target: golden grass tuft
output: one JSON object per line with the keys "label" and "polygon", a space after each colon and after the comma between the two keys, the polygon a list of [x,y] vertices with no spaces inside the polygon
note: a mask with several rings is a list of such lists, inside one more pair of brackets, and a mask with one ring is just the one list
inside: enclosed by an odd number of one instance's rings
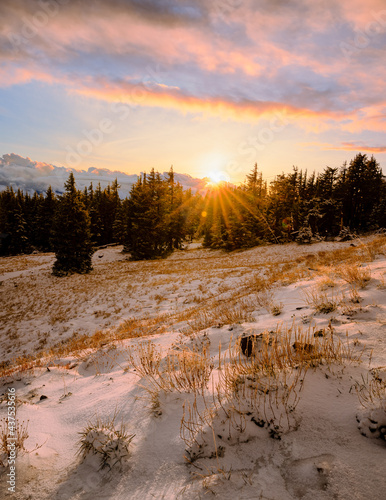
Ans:
{"label": "golden grass tuft", "polygon": [[[15,446],[17,455],[21,455],[29,452],[24,445],[29,436],[28,429],[28,422],[22,421],[17,421],[15,424],[14,431],[16,439],[11,441]],[[7,463],[8,453],[9,424],[7,419],[0,420],[0,466],[5,467]]]}
{"label": "golden grass tuft", "polygon": [[372,369],[371,378],[366,379],[362,378],[362,382],[355,385],[359,401],[363,408],[368,409],[382,409],[386,414],[386,376],[380,376],[379,369]]}
{"label": "golden grass tuft", "polygon": [[317,313],[328,314],[336,310],[340,302],[335,298],[333,293],[328,294],[328,293],[324,291],[320,291],[317,286],[303,291],[305,298],[305,302],[314,309]]}
{"label": "golden grass tuft", "polygon": [[100,469],[107,467],[110,469],[117,467],[122,467],[124,461],[129,455],[129,446],[135,435],[129,434],[122,423],[118,428],[115,424],[116,412],[111,419],[103,420],[98,417],[93,421],[88,422],[84,429],[79,433],[81,437],[78,442],[78,454],[83,460],[89,455],[97,455],[100,463]]}
{"label": "golden grass tuft", "polygon": [[363,267],[357,262],[353,263],[347,263],[340,266],[337,270],[337,275],[346,282],[350,285],[354,287],[358,287],[362,289],[366,287],[371,278],[371,274],[370,269],[366,267]]}
{"label": "golden grass tuft", "polygon": [[255,432],[257,427],[266,428],[271,438],[280,439],[282,433],[298,427],[299,423],[296,417],[296,412],[307,371],[324,365],[333,373],[334,364],[340,366],[354,362],[359,363],[364,349],[357,349],[352,345],[335,337],[331,328],[316,332],[314,326],[305,330],[300,326],[279,330],[274,333],[265,332],[255,338],[254,348],[251,356],[247,357],[242,354],[239,339],[231,344],[223,354],[219,345],[219,361],[217,382],[212,381],[213,385],[212,396],[196,392],[194,400],[184,402],[180,431],[181,437],[187,446],[186,460],[191,463],[204,455],[208,440],[213,441],[209,458],[214,457],[218,460],[222,455],[222,449],[219,443],[219,437],[226,435],[230,443],[235,436],[243,435],[245,440]]}
{"label": "golden grass tuft", "polygon": [[128,360],[130,368],[135,370],[136,374],[144,379],[149,385],[145,387],[151,395],[156,391],[171,392],[195,392],[203,389],[207,386],[209,378],[213,368],[213,364],[208,354],[206,347],[204,347],[199,351],[198,349],[177,351],[168,350],[166,355],[163,359],[161,349],[156,347],[151,341],[149,341],[128,349]]}

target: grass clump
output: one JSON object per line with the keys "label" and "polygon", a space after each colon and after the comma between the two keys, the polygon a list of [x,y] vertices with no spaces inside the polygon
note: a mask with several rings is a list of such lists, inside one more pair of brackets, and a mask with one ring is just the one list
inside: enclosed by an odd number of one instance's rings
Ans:
{"label": "grass clump", "polygon": [[211,394],[195,393],[194,400],[185,400],[183,407],[183,416],[181,421],[180,434],[187,447],[186,460],[191,463],[200,458],[221,458],[226,445],[246,442],[255,437],[264,428],[272,439],[281,439],[281,435],[298,427],[299,421],[296,415],[296,409],[301,397],[301,393],[308,369],[324,366],[333,373],[333,365],[342,365],[353,362],[359,362],[363,351],[357,351],[350,345],[335,337],[331,328],[316,331],[313,326],[304,331],[301,326],[289,328],[250,336],[253,340],[252,350],[246,356],[242,352],[240,338],[230,344],[227,350],[223,352],[219,349],[219,363]]}
{"label": "grass clump", "polygon": [[128,433],[122,423],[118,429],[115,425],[116,413],[112,419],[104,421],[97,417],[94,422],[89,422],[86,426],[80,433],[81,437],[78,443],[79,446],[78,453],[84,461],[88,456],[96,455],[100,463],[100,469],[107,467],[110,469],[117,466],[122,467],[123,462],[129,455],[129,446],[135,436]]}
{"label": "grass clump", "polygon": [[316,312],[324,314],[328,314],[336,310],[340,302],[334,298],[333,292],[329,295],[326,291],[321,291],[316,287],[315,287],[308,290],[304,290],[305,299],[306,303],[312,307]]}
{"label": "grass clump", "polygon": [[170,349],[163,359],[161,352],[150,340],[128,350],[128,360],[131,367],[135,369],[136,374],[144,378],[149,384],[147,390],[151,394],[155,391],[187,393],[199,391],[206,387],[213,368],[213,364],[210,358],[206,347],[204,346],[200,352],[198,349],[189,350],[185,349],[179,352]]}
{"label": "grass clump", "polygon": [[386,373],[383,368],[383,375],[380,369],[373,369],[371,372],[371,378],[367,377],[366,380],[363,376],[361,383],[357,383],[355,387],[357,392],[358,398],[363,410],[357,414],[358,427],[363,435],[372,438],[380,438],[386,441]]}
{"label": "grass clump", "polygon": [[7,419],[3,419],[0,423],[0,466],[6,467],[8,458],[9,448],[9,444],[11,443],[15,445],[16,455],[24,454],[29,452],[24,445],[29,436],[28,429],[28,422],[22,421],[21,422],[17,421],[14,427],[14,434],[11,436],[16,438],[9,441],[10,436],[9,433],[9,425]]}
{"label": "grass clump", "polygon": [[368,267],[363,267],[358,263],[347,263],[338,267],[337,274],[338,276],[350,285],[361,289],[365,288],[367,284],[371,278],[371,273]]}

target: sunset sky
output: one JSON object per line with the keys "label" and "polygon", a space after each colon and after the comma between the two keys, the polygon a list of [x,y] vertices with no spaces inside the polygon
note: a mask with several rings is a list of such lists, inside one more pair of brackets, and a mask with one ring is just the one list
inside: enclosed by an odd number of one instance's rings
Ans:
{"label": "sunset sky", "polygon": [[0,5],[0,155],[12,153],[55,165],[83,169],[94,167],[121,171],[131,174],[154,169],[165,172],[173,164],[175,171],[199,178],[220,170],[226,180],[241,182],[256,161],[266,178],[292,169],[292,164],[308,170],[321,170],[326,166],[337,167],[360,151],[375,155],[385,172],[386,152],[386,0],[205,0],[38,0],[1,0]]}

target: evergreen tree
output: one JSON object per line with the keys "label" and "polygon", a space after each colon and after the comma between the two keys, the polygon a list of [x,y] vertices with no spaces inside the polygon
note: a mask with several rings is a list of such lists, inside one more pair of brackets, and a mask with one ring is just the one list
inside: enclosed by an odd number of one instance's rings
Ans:
{"label": "evergreen tree", "polygon": [[348,226],[353,230],[357,230],[361,231],[369,229],[371,222],[371,218],[372,214],[381,201],[383,175],[378,163],[373,156],[368,160],[367,155],[359,153],[350,163],[348,168],[345,167],[341,170],[339,191],[342,199],[343,213],[343,225]]}
{"label": "evergreen tree", "polygon": [[52,243],[56,258],[53,268],[53,274],[57,276],[62,276],[74,273],[87,273],[92,270],[92,258],[93,250],[91,242],[90,227],[90,219],[80,199],[80,195],[75,188],[75,180],[72,172],[68,180],[65,185],[65,192],[59,201],[55,215],[52,233]]}
{"label": "evergreen tree", "polygon": [[45,197],[41,197],[37,213],[36,234],[36,245],[41,251],[47,252],[52,250],[51,243],[51,234],[56,206],[56,198],[50,186],[48,187]]}
{"label": "evergreen tree", "polygon": [[14,255],[22,253],[30,253],[32,249],[29,239],[29,233],[28,226],[24,211],[25,200],[24,194],[19,189],[17,193],[13,191],[12,187],[8,187],[1,195],[0,202],[0,232],[3,233],[1,255]]}
{"label": "evergreen tree", "polygon": [[161,250],[164,242],[160,240],[160,232],[158,227],[159,221],[159,202],[155,187],[156,179],[154,171],[151,172],[150,177],[151,186],[150,186],[146,175],[138,179],[137,183],[131,189],[128,207],[125,250],[131,253],[131,259],[136,260],[152,259],[163,255]]}
{"label": "evergreen tree", "polygon": [[10,213],[9,224],[11,231],[11,241],[9,249],[11,254],[28,253],[32,250],[31,249],[27,233],[27,224],[25,220],[23,212],[19,200],[16,204],[15,209]]}
{"label": "evergreen tree", "polygon": [[186,228],[185,224],[186,218],[186,214],[184,211],[184,199],[182,186],[178,183],[175,183],[173,167],[171,167],[166,180],[166,200],[165,198],[166,206],[166,228],[169,251],[181,248],[182,242],[186,235]]}
{"label": "evergreen tree", "polygon": [[113,226],[113,241],[121,244],[125,244],[125,235],[127,228],[127,218],[126,216],[128,208],[127,207],[127,200],[125,200],[117,209]]}
{"label": "evergreen tree", "polygon": [[202,221],[206,218],[206,213],[204,207],[204,201],[202,196],[199,192],[193,195],[191,189],[189,189],[183,193],[183,208],[185,224],[185,237],[190,239],[191,242],[194,237],[200,235],[200,228],[202,225]]}

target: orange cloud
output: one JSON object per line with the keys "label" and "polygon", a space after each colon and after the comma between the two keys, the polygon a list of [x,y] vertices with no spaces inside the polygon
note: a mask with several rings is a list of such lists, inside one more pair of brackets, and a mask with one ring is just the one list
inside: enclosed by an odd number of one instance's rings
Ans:
{"label": "orange cloud", "polygon": [[348,117],[341,111],[316,111],[305,108],[297,107],[287,103],[270,101],[235,100],[219,97],[202,97],[187,95],[177,88],[150,84],[148,85],[142,83],[136,84],[127,81],[115,82],[110,82],[100,79],[97,83],[91,82],[76,87],[72,91],[89,97],[103,100],[114,103],[113,110],[123,118],[129,115],[132,109],[138,106],[170,108],[185,113],[200,113],[211,116],[219,116],[225,119],[229,118],[239,121],[245,121],[276,118],[278,120],[287,123],[291,121],[307,129],[321,131],[331,126],[331,121],[339,121]]}
{"label": "orange cloud", "polygon": [[367,145],[362,142],[343,142],[339,145],[314,141],[312,142],[305,142],[297,144],[303,149],[312,149],[316,148],[320,150],[335,150],[358,151],[363,151],[373,153],[386,153],[386,146],[373,146]]}
{"label": "orange cloud", "polygon": [[[380,61],[382,55],[370,46],[360,52],[349,65],[340,49],[340,30],[333,29],[336,22],[358,26],[374,19],[374,13],[381,13],[384,0],[370,0],[365,4],[360,0],[336,2],[329,0],[310,2],[284,2],[281,8],[267,0],[257,9],[253,0],[225,3],[228,8],[223,14],[217,3],[199,2],[199,15],[189,22],[189,15],[153,1],[153,9],[145,8],[140,2],[94,1],[92,8],[86,3],[70,2],[48,17],[47,21],[23,47],[20,58],[25,57],[23,68],[20,60],[6,66],[0,77],[0,87],[37,80],[66,85],[70,91],[114,103],[121,117],[134,106],[160,107],[244,121],[274,118],[276,112],[296,126],[316,133],[336,128],[353,133],[368,130],[386,131],[385,113],[379,98],[383,93],[386,74],[381,65],[373,72],[363,60]],[[19,0],[20,8],[6,18],[8,30],[21,37],[26,18],[31,23],[36,13],[28,0]],[[112,75],[130,74],[130,79],[108,80],[90,76],[101,63],[97,58],[101,54],[111,63],[105,71]],[[156,76],[160,64],[165,78]],[[198,89],[208,89],[206,98]],[[147,86],[147,79],[157,82]],[[331,32],[331,39],[324,39]]]}
{"label": "orange cloud", "polygon": [[386,153],[386,146],[371,146],[360,143],[357,144],[353,142],[343,142],[341,146],[333,149],[349,150],[362,151],[370,152],[375,153]]}

